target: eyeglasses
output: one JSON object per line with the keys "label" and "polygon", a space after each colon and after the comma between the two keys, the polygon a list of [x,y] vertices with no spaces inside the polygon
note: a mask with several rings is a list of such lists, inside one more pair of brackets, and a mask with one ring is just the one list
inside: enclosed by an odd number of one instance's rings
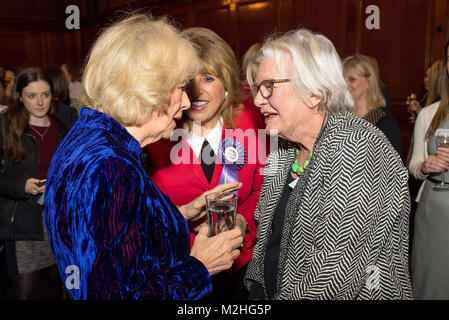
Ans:
{"label": "eyeglasses", "polygon": [[263,81],[259,84],[253,84],[252,87],[253,96],[255,97],[256,96],[259,91],[264,99],[268,99],[272,96],[274,87],[274,83],[278,83],[289,82],[292,80],[288,79],[271,79],[269,80],[265,80]]}

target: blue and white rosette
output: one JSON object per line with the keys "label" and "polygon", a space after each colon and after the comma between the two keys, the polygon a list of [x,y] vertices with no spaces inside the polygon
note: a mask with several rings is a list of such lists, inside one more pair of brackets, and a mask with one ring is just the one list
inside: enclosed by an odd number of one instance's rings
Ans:
{"label": "blue and white rosette", "polygon": [[223,170],[218,184],[223,184],[238,181],[238,175],[239,171],[243,168],[246,162],[247,158],[247,153],[243,145],[239,141],[234,138],[226,138],[221,141],[218,150],[218,159],[219,163],[223,166]]}

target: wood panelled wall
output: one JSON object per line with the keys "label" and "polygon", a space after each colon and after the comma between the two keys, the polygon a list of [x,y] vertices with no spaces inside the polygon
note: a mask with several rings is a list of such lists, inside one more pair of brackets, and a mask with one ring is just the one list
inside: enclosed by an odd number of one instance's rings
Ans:
{"label": "wood panelled wall", "polygon": [[81,30],[68,31],[65,27],[65,7],[73,2],[70,0],[0,0],[0,42],[1,46],[0,55],[0,63],[19,68],[42,65],[52,63],[58,64],[65,62],[77,64],[83,60],[83,53],[81,37]]}
{"label": "wood panelled wall", "polygon": [[[407,151],[413,126],[408,123],[405,101],[408,94],[415,92],[420,96],[423,92],[423,75],[428,64],[443,56],[444,45],[449,35],[449,1],[445,0],[182,0],[63,0],[57,14],[53,13],[50,22],[40,18],[34,19],[32,24],[28,18],[19,23],[7,24],[0,22],[0,40],[8,49],[0,50],[0,62],[20,66],[67,62],[81,65],[100,29],[108,24],[116,18],[118,10],[143,8],[155,15],[168,15],[173,17],[181,27],[202,26],[212,29],[225,39],[235,51],[236,55],[240,58],[251,44],[262,40],[269,34],[276,31],[281,32],[296,28],[303,27],[322,33],[331,40],[342,58],[358,52],[374,57],[378,60],[382,80],[388,87],[391,95],[394,115],[400,124],[404,145],[404,155]],[[65,18],[64,11],[67,4],[77,4],[81,11],[81,30],[69,31],[64,28]],[[370,14],[364,12],[369,5],[376,5],[380,11],[380,29],[366,29],[365,22]]]}

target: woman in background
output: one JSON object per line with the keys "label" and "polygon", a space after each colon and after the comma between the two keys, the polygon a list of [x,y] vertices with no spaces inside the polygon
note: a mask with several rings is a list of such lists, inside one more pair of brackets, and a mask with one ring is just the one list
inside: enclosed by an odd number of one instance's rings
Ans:
{"label": "woman in background", "polygon": [[253,98],[250,86],[247,81],[247,77],[246,72],[247,72],[247,68],[250,63],[255,57],[259,52],[260,48],[262,47],[262,43],[256,42],[247,50],[242,58],[241,67],[241,76],[243,87],[241,91],[242,93],[242,103],[246,108],[251,109],[255,109],[258,114],[262,117],[258,109],[254,104]]}
{"label": "woman in background", "polygon": [[77,76],[78,72],[75,72],[75,68],[71,65],[66,63],[60,66],[60,68],[63,72],[68,84],[69,92],[71,103],[70,105],[76,108],[79,112],[81,105],[81,99],[83,91],[82,86]]}
{"label": "woman in background", "polygon": [[354,113],[361,118],[366,120],[381,130],[387,137],[400,156],[402,156],[402,144],[399,126],[396,120],[385,109],[385,99],[382,94],[376,74],[369,58],[363,55],[354,55],[343,60],[343,70],[345,79],[355,104]]}
{"label": "woman in background", "polygon": [[[46,179],[50,162],[59,144],[67,133],[70,127],[70,123],[65,123],[58,115],[52,102],[52,82],[38,69],[30,68],[22,71],[17,77],[13,92],[13,102],[1,118],[1,149],[2,153],[0,183],[0,238],[6,240],[6,258],[8,269],[16,299],[56,299],[61,298],[61,283],[43,219],[43,209],[42,202],[38,201],[45,189],[45,184],[39,182]],[[43,287],[42,296],[39,290]]]}
{"label": "woman in background", "polygon": [[436,102],[441,99],[441,81],[443,74],[445,71],[444,59],[440,59],[436,61],[429,67],[424,80],[424,84],[426,88],[425,101],[424,99],[419,102],[415,100],[410,103],[408,107],[408,111],[411,112],[413,117],[415,118],[422,108],[430,105]]}
{"label": "woman in background", "polygon": [[413,244],[411,264],[413,291],[416,299],[449,299],[449,236],[449,218],[448,214],[449,200],[449,191],[440,191],[434,190],[435,186],[440,184],[442,180],[442,171],[449,169],[449,148],[437,146],[436,136],[444,131],[449,132],[449,67],[448,63],[449,49],[449,42],[447,42],[444,51],[444,69],[441,80],[441,100],[424,108],[419,112],[415,125],[413,139],[413,150],[409,165],[409,171],[417,179],[423,181],[417,196],[418,207],[415,215]]}
{"label": "woman in background", "polygon": [[78,117],[78,113],[76,108],[72,107],[72,103],[71,99],[69,95],[69,88],[65,77],[63,72],[58,66],[54,65],[47,65],[42,68],[43,73],[49,78],[52,83],[54,93],[52,97],[55,102],[56,112],[69,123],[72,125],[76,121]]}
{"label": "woman in background", "polygon": [[2,79],[3,85],[5,89],[5,93],[7,101],[7,104],[11,103],[13,99],[13,89],[15,81],[16,75],[16,71],[12,68],[8,66],[4,66],[4,74]]}

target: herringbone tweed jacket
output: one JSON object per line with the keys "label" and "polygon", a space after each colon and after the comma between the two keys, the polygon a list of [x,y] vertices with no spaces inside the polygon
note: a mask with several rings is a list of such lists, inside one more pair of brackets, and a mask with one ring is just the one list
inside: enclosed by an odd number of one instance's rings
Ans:
{"label": "herringbone tweed jacket", "polygon": [[[408,173],[397,153],[379,129],[349,113],[330,116],[318,137],[313,150],[313,156],[289,198],[283,226],[278,268],[277,289],[274,299],[413,299],[408,269],[408,229],[410,200],[407,183]],[[245,284],[249,290],[253,281],[258,282],[264,287],[264,261],[265,249],[270,236],[273,216],[295,156],[295,151],[292,144],[280,139],[278,149],[268,156],[264,180],[255,214],[258,225],[257,242],[245,279]]]}

